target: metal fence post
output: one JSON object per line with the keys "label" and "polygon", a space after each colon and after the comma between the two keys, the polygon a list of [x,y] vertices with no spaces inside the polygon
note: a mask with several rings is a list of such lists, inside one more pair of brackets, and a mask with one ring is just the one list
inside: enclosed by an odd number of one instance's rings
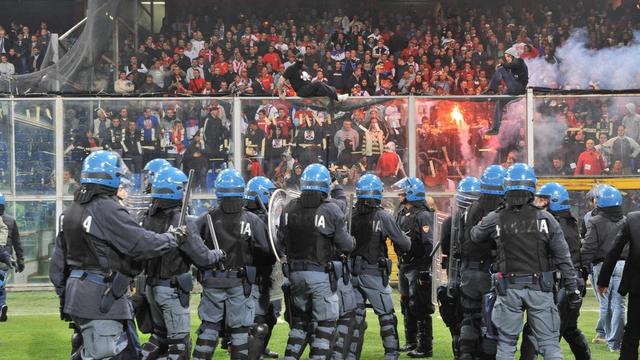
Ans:
{"label": "metal fence post", "polygon": [[527,140],[527,165],[534,167],[534,126],[533,122],[534,112],[534,94],[532,88],[528,88],[526,96],[526,118]]}
{"label": "metal fence post", "polygon": [[[55,152],[55,183],[56,205],[56,219],[58,219],[62,213],[64,208],[63,198],[64,164],[64,103],[62,97],[58,96],[55,99],[55,116],[54,120]],[[56,221],[56,232],[59,231],[58,226],[60,222]]]}
{"label": "metal fence post", "polygon": [[242,108],[241,99],[238,97],[234,97],[233,100],[232,125],[232,137],[233,145],[232,143],[233,155],[232,157],[233,161],[233,167],[242,173],[241,169],[243,164],[242,159]]}
{"label": "metal fence post", "polygon": [[410,95],[408,99],[408,121],[407,125],[408,135],[408,144],[409,162],[408,166],[409,172],[409,176],[415,177],[417,173],[417,147],[416,136],[415,107],[415,96]]}

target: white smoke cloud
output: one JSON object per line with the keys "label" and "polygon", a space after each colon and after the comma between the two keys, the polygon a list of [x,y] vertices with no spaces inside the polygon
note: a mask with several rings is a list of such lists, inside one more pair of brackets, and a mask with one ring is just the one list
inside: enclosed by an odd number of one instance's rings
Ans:
{"label": "white smoke cloud", "polygon": [[563,46],[556,49],[556,57],[560,60],[560,64],[550,64],[542,58],[531,59],[526,61],[530,77],[529,86],[571,89],[589,89],[589,82],[597,82],[600,89],[614,90],[633,89],[640,89],[640,66],[637,65],[640,58],[640,31],[634,32],[634,40],[630,45],[598,49],[590,49],[585,46],[588,41],[587,31],[583,29],[575,29]]}

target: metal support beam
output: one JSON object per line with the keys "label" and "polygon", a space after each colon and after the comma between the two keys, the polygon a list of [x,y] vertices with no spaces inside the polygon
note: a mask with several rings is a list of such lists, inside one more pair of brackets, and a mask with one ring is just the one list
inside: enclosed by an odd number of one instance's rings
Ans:
{"label": "metal support beam", "polygon": [[119,21],[115,21],[114,23],[113,36],[113,58],[115,65],[114,78],[114,82],[118,80],[120,68],[120,58],[119,47],[120,43],[119,38]]}
{"label": "metal support beam", "polygon": [[408,166],[409,172],[409,176],[415,177],[417,173],[417,153],[416,155],[417,147],[416,127],[415,114],[415,96],[411,95],[408,100],[408,121],[407,125],[408,137],[408,144],[409,162]]}
{"label": "metal support beam", "polygon": [[[56,202],[56,219],[58,219],[62,213],[64,208],[63,198],[64,166],[64,105],[62,97],[59,96],[55,98],[54,124],[55,144],[55,180]],[[58,222],[56,220],[56,234],[58,231]]]}
{"label": "metal support beam", "polygon": [[134,47],[137,51],[139,43],[139,24],[138,26],[139,18],[139,7],[141,6],[139,2],[135,2],[134,4],[133,2],[133,15],[134,43]]}
{"label": "metal support beam", "polygon": [[526,97],[526,118],[527,140],[527,164],[533,167],[535,160],[534,133],[534,125],[533,121],[534,115],[534,105],[533,89],[528,87]]}
{"label": "metal support beam", "polygon": [[238,97],[234,97],[233,100],[232,123],[232,139],[233,143],[231,147],[233,150],[232,158],[233,160],[233,167],[242,173],[241,169],[242,165],[242,108],[241,99]]}

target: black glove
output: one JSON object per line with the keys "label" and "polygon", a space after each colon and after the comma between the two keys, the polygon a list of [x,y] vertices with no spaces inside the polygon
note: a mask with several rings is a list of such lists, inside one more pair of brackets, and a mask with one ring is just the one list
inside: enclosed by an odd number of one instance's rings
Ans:
{"label": "black glove", "polygon": [[217,250],[213,249],[215,250],[211,250],[214,255],[215,259],[216,257],[216,262],[219,263],[224,262],[226,259],[226,252],[223,250]]}
{"label": "black glove", "polygon": [[12,268],[17,269],[18,267],[18,263],[17,265],[16,259],[15,261],[12,257],[10,260],[10,264]]}
{"label": "black glove", "polygon": [[182,225],[184,226],[179,227],[175,227],[169,230],[168,233],[172,234],[176,240],[177,246],[180,247],[182,243],[186,241],[188,235],[188,231],[186,226]]}
{"label": "black glove", "polygon": [[578,309],[581,307],[582,301],[582,297],[579,290],[575,290],[571,292],[569,291],[568,290],[567,300],[567,304],[569,309],[574,310]]}
{"label": "black glove", "polygon": [[23,272],[25,267],[24,260],[23,258],[18,258],[16,264],[16,272],[19,273]]}

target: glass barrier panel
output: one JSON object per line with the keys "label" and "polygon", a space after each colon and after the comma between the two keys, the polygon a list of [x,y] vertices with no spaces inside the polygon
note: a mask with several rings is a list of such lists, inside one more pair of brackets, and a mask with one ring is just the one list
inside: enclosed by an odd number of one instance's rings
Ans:
{"label": "glass barrier panel", "polygon": [[561,176],[597,176],[601,175],[618,176],[640,175],[640,160],[637,156],[640,152],[640,115],[636,107],[640,102],[640,97],[636,96],[593,95],[589,96],[555,95],[551,96],[535,96],[533,124],[534,130],[534,163],[538,175]]}
{"label": "glass barrier panel", "polygon": [[55,201],[16,201],[8,203],[7,214],[14,215],[16,220],[20,235],[20,240],[24,255],[25,263],[25,269],[22,273],[14,275],[14,283],[18,284],[31,283],[49,283],[48,271],[49,267],[49,258],[53,249],[56,231]]}
{"label": "glass barrier panel", "polygon": [[216,172],[226,167],[232,155],[231,127],[232,113],[232,101],[223,99],[185,98],[129,98],[125,99],[64,99],[65,184],[63,196],[71,194],[79,181],[82,162],[87,155],[94,151],[108,149],[115,151],[122,157],[132,174],[133,193],[141,193],[144,187],[143,167],[152,159],[163,158],[186,173],[191,169],[195,170],[195,193],[206,192],[213,187]]}
{"label": "glass barrier panel", "polygon": [[388,186],[408,173],[407,131],[408,115],[408,98],[352,98],[337,104],[329,104],[320,99],[241,99],[243,126],[242,148],[243,154],[242,170],[247,179],[260,175],[270,177],[278,187],[299,189],[299,178],[304,168],[309,164],[321,162],[329,167],[333,176],[348,189],[353,187],[359,177],[368,172],[375,172]]}
{"label": "glass barrier panel", "polygon": [[11,101],[2,99],[4,100],[0,100],[0,193],[11,193],[11,184],[13,171],[12,170],[13,138],[11,123]]}
{"label": "glass barrier panel", "polygon": [[13,115],[14,125],[15,175],[15,187],[16,195],[55,195],[55,122],[54,99],[15,99],[14,104],[14,111]]}
{"label": "glass barrier panel", "polygon": [[[416,147],[417,175],[423,180],[430,191],[454,191],[456,182],[466,176],[479,176],[486,166],[497,163],[507,167],[514,163],[527,161],[526,98],[484,97],[475,97],[471,98],[415,98]],[[493,124],[495,118],[502,119],[498,135],[490,135],[486,133]],[[503,111],[496,111],[497,107]]]}

